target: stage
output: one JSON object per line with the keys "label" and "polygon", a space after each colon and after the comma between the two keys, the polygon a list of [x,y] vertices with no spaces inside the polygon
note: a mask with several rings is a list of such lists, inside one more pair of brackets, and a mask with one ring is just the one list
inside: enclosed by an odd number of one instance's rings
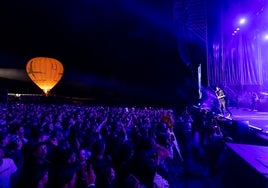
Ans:
{"label": "stage", "polygon": [[233,120],[242,121],[248,122],[249,125],[257,128],[261,128],[263,133],[266,133],[266,130],[268,133],[268,110],[267,112],[261,111],[251,111],[250,109],[246,108],[238,108],[230,107],[231,112],[233,113],[232,118]]}
{"label": "stage", "polygon": [[219,111],[218,108],[209,108],[207,104],[200,106],[192,106],[196,109],[200,109],[200,108],[212,113],[219,121],[218,122],[225,133],[226,136],[234,139],[235,142],[251,144],[264,145],[268,146],[268,111],[263,111],[265,110],[259,111],[255,110],[253,111],[248,108],[239,108],[231,106],[229,109],[231,111],[232,115],[230,118],[219,115]]}
{"label": "stage", "polygon": [[266,146],[250,145],[246,144],[226,143],[227,150],[226,155],[227,160],[225,164],[225,175],[223,179],[226,188],[227,187],[234,188],[238,187],[242,187],[246,188],[247,187],[251,188],[253,187],[264,188],[268,188],[268,166],[267,157],[268,147]]}

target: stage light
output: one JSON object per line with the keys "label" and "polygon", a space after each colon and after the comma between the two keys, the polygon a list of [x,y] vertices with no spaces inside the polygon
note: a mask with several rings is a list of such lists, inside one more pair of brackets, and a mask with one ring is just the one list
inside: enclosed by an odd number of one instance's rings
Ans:
{"label": "stage light", "polygon": [[244,24],[246,23],[246,19],[245,18],[241,18],[239,22],[239,24],[243,25]]}
{"label": "stage light", "polygon": [[248,125],[249,128],[254,131],[262,132],[264,130],[262,128],[251,125]]}

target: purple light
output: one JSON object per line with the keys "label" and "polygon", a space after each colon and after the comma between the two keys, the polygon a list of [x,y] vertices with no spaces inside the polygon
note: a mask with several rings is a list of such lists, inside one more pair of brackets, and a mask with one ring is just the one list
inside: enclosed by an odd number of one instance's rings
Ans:
{"label": "purple light", "polygon": [[246,20],[245,18],[241,18],[239,22],[239,24],[242,24],[240,25],[245,24]]}

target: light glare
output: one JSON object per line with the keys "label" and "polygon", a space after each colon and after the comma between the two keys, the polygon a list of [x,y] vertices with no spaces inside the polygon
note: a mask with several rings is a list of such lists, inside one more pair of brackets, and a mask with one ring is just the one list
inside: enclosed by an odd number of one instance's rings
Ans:
{"label": "light glare", "polygon": [[241,18],[239,22],[241,24],[245,24],[246,20],[245,18]]}

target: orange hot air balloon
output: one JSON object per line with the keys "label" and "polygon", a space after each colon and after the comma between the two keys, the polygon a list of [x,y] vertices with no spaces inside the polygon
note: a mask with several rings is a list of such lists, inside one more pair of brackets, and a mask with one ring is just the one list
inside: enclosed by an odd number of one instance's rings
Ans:
{"label": "orange hot air balloon", "polygon": [[37,86],[43,90],[46,95],[47,95],[52,88],[59,82],[63,75],[64,69],[62,63],[57,60],[53,58],[43,57],[38,57],[31,59],[26,65],[26,69],[27,73],[30,78]]}

